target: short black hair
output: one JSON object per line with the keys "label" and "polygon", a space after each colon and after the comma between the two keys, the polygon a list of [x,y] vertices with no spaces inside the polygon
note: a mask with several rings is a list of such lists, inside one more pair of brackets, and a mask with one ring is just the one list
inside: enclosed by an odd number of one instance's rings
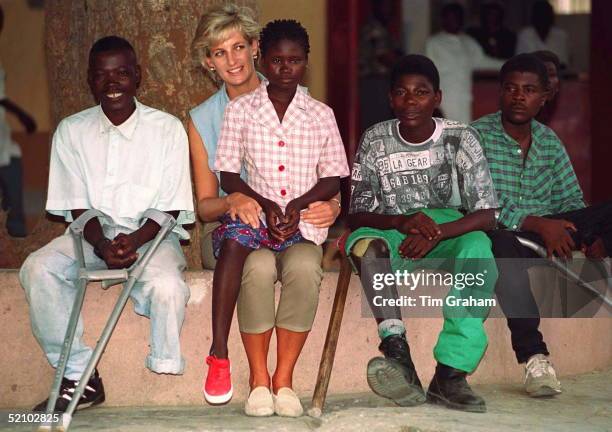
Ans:
{"label": "short black hair", "polygon": [[549,87],[549,82],[547,70],[545,65],[538,57],[533,54],[527,53],[519,54],[511,58],[504,63],[500,71],[499,76],[500,83],[502,85],[507,75],[513,72],[528,72],[536,74],[538,76],[540,83],[545,89]]}
{"label": "short black hair", "polygon": [[403,74],[404,75],[420,75],[425,77],[432,85],[435,92],[439,91],[439,84],[440,82],[439,73],[434,63],[427,57],[422,55],[412,54],[401,57],[395,64],[391,72],[390,81],[390,88],[392,89]]}
{"label": "short black hair", "polygon": [[545,63],[553,63],[558,73],[561,65],[559,57],[554,53],[550,51],[544,50],[540,50],[538,51],[534,51],[532,54],[538,58],[541,61]]}
{"label": "short black hair", "polygon": [[280,19],[269,22],[262,30],[260,34],[260,49],[263,57],[270,47],[282,40],[290,40],[302,46],[306,55],[308,55],[310,49],[308,33],[304,27],[296,20],[284,19]]}
{"label": "short black hair", "polygon": [[462,5],[456,2],[451,2],[453,3],[448,3],[443,6],[441,10],[441,16],[443,16],[449,13],[450,13],[457,15],[462,21],[464,18],[464,13],[465,15],[464,9]]}
{"label": "short black hair", "polygon": [[545,23],[551,25],[554,23],[555,18],[555,14],[554,9],[550,3],[546,0],[537,0],[532,4],[531,15],[531,23],[535,26],[540,23]]}
{"label": "short black hair", "polygon": [[99,39],[93,44],[90,50],[89,55],[89,62],[91,63],[95,55],[99,53],[113,51],[130,51],[134,56],[135,61],[136,59],[136,53],[133,47],[126,39],[116,36],[107,36]]}

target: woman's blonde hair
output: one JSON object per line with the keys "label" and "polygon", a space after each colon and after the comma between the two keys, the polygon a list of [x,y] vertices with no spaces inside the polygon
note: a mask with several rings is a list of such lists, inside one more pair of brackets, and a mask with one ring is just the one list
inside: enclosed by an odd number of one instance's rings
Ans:
{"label": "woman's blonde hair", "polygon": [[[214,6],[203,15],[200,20],[193,40],[191,45],[192,53],[196,62],[201,65],[204,58],[211,56],[210,47],[221,41],[231,32],[236,30],[242,33],[249,43],[259,38],[260,26],[256,20],[254,11],[250,8],[229,3]],[[207,67],[203,68],[210,73]]]}

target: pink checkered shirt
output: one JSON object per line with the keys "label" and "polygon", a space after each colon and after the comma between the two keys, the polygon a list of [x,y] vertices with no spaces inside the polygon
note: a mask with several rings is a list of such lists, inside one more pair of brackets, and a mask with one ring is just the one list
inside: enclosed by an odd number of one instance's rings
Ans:
{"label": "pink checkered shirt", "polygon": [[[260,195],[277,203],[283,210],[290,201],[306,193],[323,177],[346,177],[349,173],[345,152],[332,109],[301,91],[297,91],[287,110],[281,124],[267,93],[267,81],[264,80],[257,89],[230,102],[226,108],[216,154],[215,170],[238,173],[244,165],[250,187]],[[328,230],[300,221],[299,229],[303,237],[317,244],[322,244],[326,239]]]}

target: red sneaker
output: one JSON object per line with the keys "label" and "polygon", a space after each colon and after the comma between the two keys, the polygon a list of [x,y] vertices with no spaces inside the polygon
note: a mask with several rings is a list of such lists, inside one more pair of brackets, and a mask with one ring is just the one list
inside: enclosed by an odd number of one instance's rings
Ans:
{"label": "red sneaker", "polygon": [[210,404],[225,404],[231,400],[233,393],[233,389],[231,381],[231,372],[229,359],[219,359],[211,355],[206,358],[206,362],[209,367],[203,390],[206,401]]}

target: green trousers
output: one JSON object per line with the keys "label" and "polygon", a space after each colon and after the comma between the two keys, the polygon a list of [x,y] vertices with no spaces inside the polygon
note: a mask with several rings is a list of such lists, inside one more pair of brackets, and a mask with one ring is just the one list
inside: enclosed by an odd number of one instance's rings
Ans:
{"label": "green trousers", "polygon": [[[434,357],[440,363],[470,373],[474,371],[484,354],[488,343],[483,323],[490,307],[481,305],[492,298],[498,274],[491,248],[491,243],[487,235],[481,231],[470,232],[457,237],[441,241],[421,260],[403,259],[399,254],[398,248],[406,236],[396,230],[381,230],[364,227],[353,232],[346,241],[347,255],[363,239],[383,239],[390,250],[391,269],[413,271],[419,268],[437,269],[446,271],[453,275],[454,283],[450,288],[443,306],[444,325],[434,349]],[[451,222],[461,218],[462,214],[454,209],[423,209],[422,211],[439,224]],[[469,280],[473,282],[468,287],[465,283],[465,275],[472,275]],[[469,301],[471,305],[463,305]]]}

